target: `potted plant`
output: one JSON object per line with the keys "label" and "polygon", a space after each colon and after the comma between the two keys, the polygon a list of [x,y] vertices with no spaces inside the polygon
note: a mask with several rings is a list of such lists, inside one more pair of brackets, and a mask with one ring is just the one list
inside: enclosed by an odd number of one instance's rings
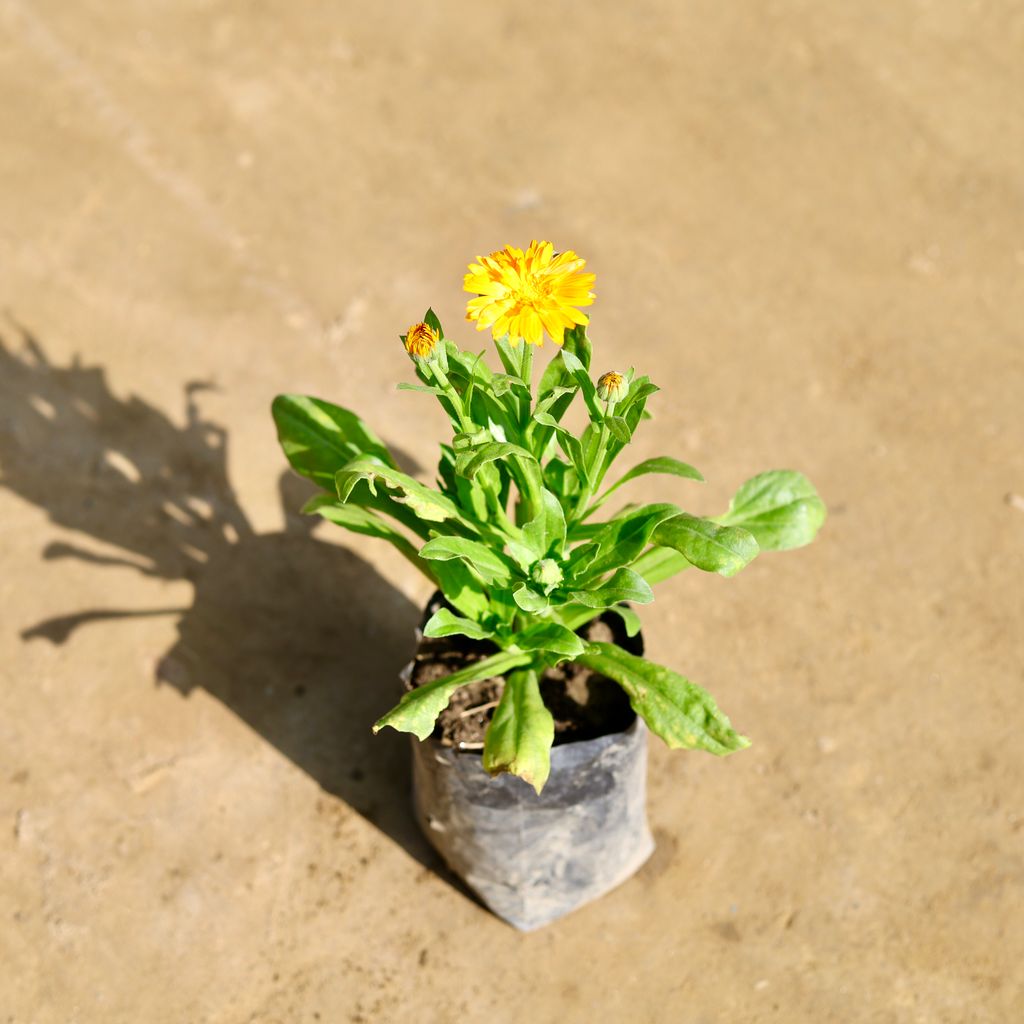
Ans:
{"label": "potted plant", "polygon": [[[291,466],[324,489],[303,508],[350,530],[392,543],[438,590],[423,616],[416,658],[405,674],[405,694],[375,725],[413,733],[415,806],[424,832],[449,863],[494,911],[521,929],[537,927],[610,889],[634,872],[653,849],[644,808],[647,728],[671,746],[725,755],[748,745],[704,689],[644,657],[636,606],[653,600],[652,585],[690,567],[732,577],[764,550],[788,549],[810,543],[825,517],[825,506],[803,474],[783,469],[762,473],[740,486],[726,511],[710,518],[692,514],[675,503],[621,504],[630,482],[649,473],[702,481],[699,471],[671,455],[645,459],[617,476],[610,471],[642,422],[657,386],[631,369],[593,374],[585,308],[592,303],[594,276],[572,250],[556,254],[549,242],[533,242],[525,251],[509,246],[469,265],[467,319],[493,335],[501,370],[450,340],[431,309],[400,338],[420,382],[397,387],[434,395],[452,422],[453,438],[442,446],[435,488],[402,472],[386,446],[356,414],[320,399],[282,394],[272,404],[279,437]],[[558,349],[535,383],[532,357],[546,334]],[[579,403],[586,422],[580,431],[565,425],[573,403]]]}

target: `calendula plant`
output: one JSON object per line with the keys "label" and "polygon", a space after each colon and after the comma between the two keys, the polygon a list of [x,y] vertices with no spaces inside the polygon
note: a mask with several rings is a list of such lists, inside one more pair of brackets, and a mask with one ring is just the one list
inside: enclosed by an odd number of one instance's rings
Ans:
{"label": "calendula plant", "polygon": [[[609,515],[607,509],[641,475],[660,474],[701,482],[699,470],[672,456],[649,457],[616,476],[609,474],[647,414],[647,401],[659,390],[647,376],[612,369],[593,377],[585,307],[593,301],[593,276],[572,250],[556,254],[549,242],[534,242],[525,251],[509,246],[470,265],[464,288],[472,294],[466,318],[493,335],[502,370],[494,373],[481,354],[466,352],[448,338],[432,310],[400,337],[420,383],[397,387],[434,395],[452,422],[453,438],[442,446],[435,488],[402,473],[388,448],[355,413],[319,399],[289,394],[274,399],[273,412],[283,450],[293,468],[323,488],[303,509],[355,532],[388,541],[440,590],[446,601],[423,628],[427,637],[463,636],[492,642],[496,652],[410,692],[373,726],[375,732],[388,725],[426,739],[457,688],[500,675],[506,683],[485,737],[483,764],[489,773],[513,772],[540,791],[549,773],[554,720],[543,702],[538,680],[547,669],[563,661],[577,662],[621,685],[638,715],[670,746],[724,755],[748,745],[706,691],[675,672],[610,643],[587,641],[578,631],[606,611],[621,617],[627,636],[636,635],[641,623],[632,606],[652,602],[652,585],[690,567],[732,577],[763,551],[795,548],[810,542],[825,519],[825,506],[806,477],[795,471],[773,469],[742,484],[724,513],[706,518],[673,503],[625,504]],[[534,385],[533,356],[546,334],[559,348]],[[580,432],[563,425],[572,403],[582,401],[588,422]]]}

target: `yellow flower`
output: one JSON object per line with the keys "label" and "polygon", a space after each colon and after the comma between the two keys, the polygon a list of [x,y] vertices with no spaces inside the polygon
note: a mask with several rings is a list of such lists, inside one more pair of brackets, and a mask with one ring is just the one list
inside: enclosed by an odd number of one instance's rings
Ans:
{"label": "yellow flower", "polygon": [[599,378],[596,391],[600,401],[616,403],[624,397],[629,388],[622,374],[615,371],[610,371],[605,373]]}
{"label": "yellow flower", "polygon": [[416,359],[429,360],[434,355],[434,351],[439,339],[438,332],[424,322],[420,322],[411,326],[408,330],[405,341],[405,347],[407,352]]}
{"label": "yellow flower", "polygon": [[595,274],[581,272],[586,262],[571,250],[555,255],[550,241],[533,241],[526,251],[510,246],[490,254],[469,265],[469,272],[464,279],[464,290],[475,295],[467,304],[467,320],[476,321],[478,330],[491,329],[495,341],[506,335],[514,346],[522,339],[530,344],[540,345],[545,331],[556,345],[562,345],[564,329],[587,324],[589,319],[575,307],[590,305],[595,297],[591,289],[595,279]]}

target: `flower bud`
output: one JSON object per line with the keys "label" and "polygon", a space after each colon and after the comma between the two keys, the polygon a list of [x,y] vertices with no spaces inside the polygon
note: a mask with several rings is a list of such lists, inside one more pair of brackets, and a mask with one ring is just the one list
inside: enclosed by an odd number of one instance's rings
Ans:
{"label": "flower bud", "polygon": [[626,395],[629,386],[622,373],[614,371],[605,372],[599,379],[597,386],[597,396],[601,401],[614,404],[622,400]]}
{"label": "flower bud", "polygon": [[440,339],[437,331],[425,322],[419,322],[409,327],[405,340],[405,349],[414,359],[427,361],[434,358],[436,347]]}
{"label": "flower bud", "polygon": [[531,576],[533,582],[549,590],[561,583],[564,578],[560,567],[556,561],[548,558],[538,562],[532,567]]}

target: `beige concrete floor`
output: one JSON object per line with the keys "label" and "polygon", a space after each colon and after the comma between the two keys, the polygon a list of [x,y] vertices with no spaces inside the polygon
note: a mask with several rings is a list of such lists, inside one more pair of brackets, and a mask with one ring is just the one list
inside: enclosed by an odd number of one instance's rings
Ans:
{"label": "beige concrete floor", "polygon": [[[0,1020],[7,1022],[669,1022],[1008,1022],[1024,1019],[1022,640],[1024,541],[1024,17],[1016,3],[624,3],[330,5],[0,0],[0,474],[0,915]],[[361,410],[411,463],[430,471],[444,424],[425,396],[394,391],[410,371],[394,337],[430,303],[457,329],[463,264],[474,254],[534,236],[580,250],[598,276],[593,332],[601,369],[633,363],[665,387],[634,455],[675,454],[703,468],[706,486],[664,481],[646,490],[716,512],[742,479],[772,465],[804,469],[833,510],[816,547],[761,559],[733,581],[689,573],[664,585],[645,619],[649,652],[709,687],[755,746],[726,761],[653,749],[649,809],[660,847],[641,875],[602,901],[535,935],[515,934],[449,885],[409,823],[404,740],[368,732],[389,702],[426,586],[386,550],[299,522],[267,410],[276,390],[311,391]]]}

